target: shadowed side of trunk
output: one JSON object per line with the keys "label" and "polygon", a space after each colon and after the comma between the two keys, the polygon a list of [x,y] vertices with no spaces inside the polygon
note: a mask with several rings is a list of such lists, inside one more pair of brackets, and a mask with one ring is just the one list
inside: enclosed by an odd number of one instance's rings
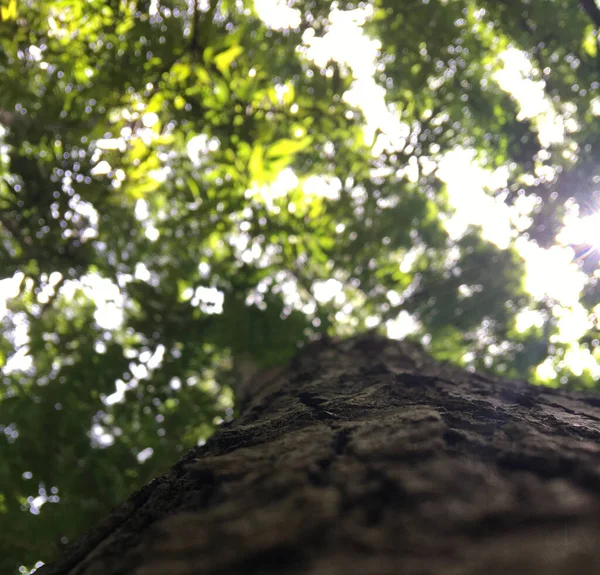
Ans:
{"label": "shadowed side of trunk", "polygon": [[241,390],[241,417],[221,430],[203,447],[190,452],[166,474],[134,494],[103,523],[78,540],[61,560],[38,571],[43,574],[116,574],[161,575],[285,573],[319,575],[377,574],[494,575],[600,573],[600,444],[600,399],[479,375],[433,361],[417,346],[370,335],[339,342],[326,340],[309,345],[285,370],[248,379]]}

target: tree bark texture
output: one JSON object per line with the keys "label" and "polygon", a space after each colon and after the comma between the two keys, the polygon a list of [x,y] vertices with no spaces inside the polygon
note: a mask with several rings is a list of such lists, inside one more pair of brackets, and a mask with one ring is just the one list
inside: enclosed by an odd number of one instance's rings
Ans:
{"label": "tree bark texture", "polygon": [[593,575],[600,574],[600,398],[476,374],[432,360],[418,347],[369,334],[344,341],[322,341],[309,345],[284,371],[252,382],[241,393],[244,399],[239,419],[221,428],[206,445],[190,452],[170,471],[132,495],[101,524],[74,543],[63,559],[38,571],[44,575],[117,575],[267,574],[340,575]]}

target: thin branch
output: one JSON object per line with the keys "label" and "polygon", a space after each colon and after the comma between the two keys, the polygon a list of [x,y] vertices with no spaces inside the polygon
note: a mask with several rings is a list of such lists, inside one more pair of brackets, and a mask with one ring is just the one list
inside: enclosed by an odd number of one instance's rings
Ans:
{"label": "thin branch", "polygon": [[48,309],[52,307],[56,299],[58,298],[60,289],[67,279],[63,274],[60,279],[53,287],[54,292],[49,298],[47,302],[41,306],[40,312],[38,317],[41,318],[45,314]]}
{"label": "thin branch", "polygon": [[194,0],[194,10],[192,20],[192,35],[190,43],[190,52],[193,53],[197,51],[199,46],[198,32],[199,24],[199,12],[200,14],[199,5],[199,0]]}
{"label": "thin branch", "polygon": [[33,242],[32,237],[22,235],[18,229],[13,222],[5,218],[3,213],[0,211],[0,224],[5,230],[9,232],[14,239],[20,246],[25,253],[28,248],[32,246]]}

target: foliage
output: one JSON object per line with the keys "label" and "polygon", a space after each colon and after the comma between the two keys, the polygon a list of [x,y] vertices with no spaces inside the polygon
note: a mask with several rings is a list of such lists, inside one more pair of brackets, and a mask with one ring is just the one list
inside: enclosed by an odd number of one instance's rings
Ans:
{"label": "foliage", "polygon": [[[268,367],[287,361],[302,343],[322,333],[345,334],[412,316],[416,326],[410,336],[423,342],[436,357],[514,377],[535,378],[537,365],[550,360],[564,385],[594,387],[591,371],[572,372],[563,359],[570,347],[559,336],[553,299],[532,297],[524,287],[524,264],[514,242],[505,250],[484,239],[476,225],[454,236],[446,224],[452,212],[447,186],[436,169],[448,153],[458,148],[473,149],[478,166],[507,171],[507,185],[486,192],[515,207],[526,198],[535,200],[528,226],[514,232],[546,248],[552,245],[570,206],[591,213],[598,201],[600,173],[597,108],[600,87],[597,42],[600,12],[592,1],[378,0],[358,5],[297,0],[286,11],[298,20],[288,27],[265,23],[252,0],[115,0],[25,0],[0,12],[0,262],[2,294],[9,295],[0,342],[3,381],[0,391],[0,512],[5,530],[0,546],[0,573],[11,573],[51,559],[70,538],[85,529],[136,488],[166,469],[186,449],[206,439],[216,424],[233,416],[233,392],[240,365]],[[364,33],[380,42],[373,76],[384,91],[387,117],[404,132],[386,132],[386,126],[368,127],[369,111],[347,101],[359,73],[340,57],[323,62],[311,57],[309,42],[324,38],[343,14],[365,19]],[[529,80],[542,82],[549,109],[567,129],[564,139],[544,142],[538,117],[521,114],[521,103],[496,80],[507,50],[523,50],[530,62]],[[587,276],[581,299],[588,322],[579,347],[598,359],[597,256],[583,262]],[[543,321],[523,330],[516,325],[521,311],[538,311]]]}

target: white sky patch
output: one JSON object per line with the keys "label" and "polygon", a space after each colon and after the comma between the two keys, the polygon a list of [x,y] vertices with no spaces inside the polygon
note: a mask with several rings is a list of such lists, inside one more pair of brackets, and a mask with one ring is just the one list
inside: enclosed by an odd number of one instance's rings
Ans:
{"label": "white sky patch", "polygon": [[288,167],[283,169],[278,175],[274,183],[269,186],[267,190],[263,190],[263,194],[267,194],[272,198],[282,197],[298,186],[299,180],[293,169]]}
{"label": "white sky patch", "polygon": [[18,295],[20,286],[25,277],[25,275],[21,272],[16,272],[11,278],[7,278],[0,280],[0,321],[4,318],[7,312],[7,302]]}
{"label": "white sky patch", "polygon": [[385,89],[377,84],[373,77],[376,61],[381,45],[380,40],[369,38],[361,27],[372,14],[373,6],[369,3],[366,7],[348,11],[333,9],[329,17],[330,25],[327,33],[320,37],[310,28],[303,34],[303,41],[307,48],[306,56],[317,65],[324,68],[331,59],[351,69],[354,80],[352,86],[344,95],[344,100],[351,106],[361,110],[366,120],[364,135],[366,142],[372,143],[377,127],[384,133],[379,136],[373,155],[379,155],[384,149],[390,152],[404,149],[410,130],[409,126],[401,122],[398,116],[388,109],[385,99]]}
{"label": "white sky patch", "polygon": [[282,170],[271,184],[260,186],[254,186],[246,191],[246,198],[260,197],[270,211],[274,209],[274,201],[284,197],[298,186],[299,180],[292,168],[288,167]]}
{"label": "white sky patch", "polygon": [[[420,256],[424,253],[425,249],[423,246],[414,246],[403,256],[399,266],[399,270],[403,273],[409,273]],[[398,303],[394,303],[390,298],[390,292],[388,292],[388,298],[393,305],[398,305]]]}
{"label": "white sky patch", "polygon": [[143,143],[147,146],[150,146],[155,139],[159,136],[150,128],[143,127],[136,131],[136,136],[140,138]]}
{"label": "white sky patch", "polygon": [[131,363],[129,367],[131,372],[136,380],[141,380],[147,378],[149,375],[149,371],[144,364],[137,364]]}
{"label": "white sky patch", "polygon": [[24,372],[30,370],[33,365],[33,359],[29,354],[29,346],[24,345],[13,354],[8,360],[2,369],[2,373],[7,375],[16,371],[20,371]]}
{"label": "white sky patch", "polygon": [[409,313],[405,310],[402,310],[398,315],[396,319],[386,321],[387,334],[389,338],[399,340],[403,339],[410,335],[417,333],[421,328],[421,324]]}
{"label": "white sky patch", "polygon": [[146,364],[149,370],[153,370],[157,369],[162,363],[166,349],[164,345],[159,344],[155,351],[147,361]]}
{"label": "white sky patch", "polygon": [[527,215],[531,213],[534,209],[538,203],[538,198],[534,195],[522,195],[517,197],[515,201],[515,206],[520,214]]}
{"label": "white sky patch", "polygon": [[98,139],[95,144],[97,149],[102,150],[117,150],[123,153],[126,149],[126,140],[122,137],[117,138],[108,138]]}
{"label": "white sky patch", "polygon": [[63,276],[58,272],[53,272],[50,276],[47,283],[37,295],[37,299],[38,303],[45,304],[49,302],[51,297],[55,296],[55,287],[57,283],[61,280]]}
{"label": "white sky patch", "polygon": [[600,377],[600,366],[592,354],[588,349],[584,348],[577,344],[572,344],[567,350],[563,359],[575,376],[581,376],[585,370],[589,372],[595,381]]}
{"label": "white sky patch", "polygon": [[135,205],[134,212],[135,216],[138,221],[143,221],[149,218],[149,209],[148,202],[142,199],[138,199]]}
{"label": "white sky patch", "polygon": [[194,296],[191,301],[191,303],[194,307],[199,306],[204,313],[211,314],[219,314],[223,313],[224,293],[216,288],[200,286],[195,291]]}
{"label": "white sky patch", "polygon": [[544,324],[544,314],[537,310],[534,310],[527,308],[519,312],[516,317],[516,328],[519,333],[523,333],[532,328],[542,328]]}
{"label": "white sky patch", "polygon": [[211,270],[211,266],[206,262],[201,262],[198,266],[198,270],[200,274],[201,277],[206,278],[210,275]]}
{"label": "white sky patch", "polygon": [[160,233],[158,229],[151,223],[150,223],[146,225],[145,230],[145,237],[151,241],[154,242],[158,240],[160,236]]}
{"label": "white sky patch", "polygon": [[151,278],[151,273],[143,262],[137,262],[134,273],[134,277],[136,280],[140,280],[145,282],[149,282]]}
{"label": "white sky patch", "polygon": [[186,149],[189,157],[193,164],[197,167],[201,165],[202,161],[202,156],[208,153],[208,137],[204,134],[200,134],[191,138],[186,145]]}
{"label": "white sky patch", "polygon": [[312,302],[306,303],[302,301],[300,295],[296,278],[288,273],[278,273],[276,276],[276,284],[282,292],[284,304],[293,308],[303,310],[305,313],[310,315],[316,311],[316,305]]}
{"label": "white sky patch", "polygon": [[388,299],[392,306],[397,306],[401,304],[402,302],[402,298],[400,294],[396,291],[394,290],[389,290],[386,295]]}
{"label": "white sky patch", "polygon": [[143,199],[138,199],[135,204],[134,211],[135,216],[138,221],[144,222],[144,233],[146,238],[153,242],[157,241],[161,234],[152,221],[150,221],[150,216],[149,205],[147,201]]}
{"label": "white sky patch", "polygon": [[157,114],[153,112],[148,112],[144,114],[143,114],[141,119],[142,123],[146,128],[150,128],[157,124],[159,122],[159,118]]}
{"label": "white sky patch", "polygon": [[548,382],[552,381],[556,379],[558,375],[554,367],[554,360],[552,357],[548,357],[542,363],[537,366],[536,371],[536,375],[541,381]]}
{"label": "white sky patch", "polygon": [[343,285],[340,281],[333,279],[329,279],[325,281],[317,281],[313,283],[312,290],[314,296],[317,301],[321,303],[326,303],[335,298],[337,294],[341,292]]}
{"label": "white sky patch", "polygon": [[30,45],[28,49],[29,54],[32,59],[37,62],[41,62],[43,55],[43,51],[39,47],[34,45]]}
{"label": "white sky patch", "polygon": [[151,447],[147,447],[141,451],[137,454],[137,459],[139,463],[143,463],[151,457],[152,457],[153,453],[153,449]]}
{"label": "white sky patch", "polygon": [[573,210],[566,214],[564,221],[564,227],[557,236],[557,241],[563,245],[586,245],[600,248],[600,213],[596,213],[582,218],[579,217],[577,211]]}
{"label": "white sky patch", "polygon": [[277,30],[282,30],[290,28],[297,28],[301,22],[301,14],[299,10],[291,7],[284,0],[254,0],[254,7],[259,17],[269,28]]}
{"label": "white sky patch", "polygon": [[229,240],[230,246],[235,247],[238,252],[242,252],[247,249],[248,245],[250,241],[250,237],[248,233],[243,232],[238,234],[232,234]]}
{"label": "white sky patch", "polygon": [[94,446],[103,447],[108,447],[113,444],[115,440],[115,436],[107,431],[104,427],[98,424],[94,424],[92,428],[90,435],[90,437]]}
{"label": "white sky patch", "polygon": [[97,309],[94,315],[94,319],[102,329],[113,330],[121,326],[124,318],[123,313],[123,297],[117,285],[113,283],[110,279],[104,278],[97,274],[88,274],[79,281],[68,281],[64,283],[61,292],[67,299],[73,299],[76,289],[83,288],[84,293],[96,304]]}
{"label": "white sky patch", "polygon": [[250,264],[257,261],[261,258],[263,252],[262,248],[258,242],[254,242],[251,247],[251,248],[246,250],[242,253],[241,258],[245,263]]}
{"label": "white sky patch", "polygon": [[569,248],[554,246],[546,250],[523,238],[519,238],[516,243],[518,250],[525,260],[526,266],[525,287],[535,298],[540,300],[547,296],[565,307],[576,305],[586,282],[586,276],[573,262],[573,251]]}
{"label": "white sky patch", "polygon": [[303,184],[303,190],[306,195],[313,195],[330,199],[335,200],[339,199],[342,188],[342,182],[336,177],[325,177],[314,175],[312,175],[305,180]]}
{"label": "white sky patch", "polygon": [[109,162],[105,160],[102,160],[95,165],[90,171],[90,175],[97,176],[106,175],[111,172],[112,168]]}
{"label": "white sky patch", "polygon": [[103,403],[106,405],[113,405],[122,402],[124,399],[125,393],[128,389],[132,389],[138,385],[138,380],[131,380],[127,383],[120,379],[115,380],[115,392],[114,392],[108,396],[102,398]]}
{"label": "white sky patch", "polygon": [[552,312],[554,316],[558,318],[557,325],[558,331],[557,335],[552,336],[552,341],[568,343],[577,341],[584,336],[587,331],[594,326],[589,318],[587,311],[579,302],[571,307],[567,308],[560,306],[554,306]]}
{"label": "white sky patch", "polygon": [[564,142],[565,131],[562,119],[557,114],[549,98],[544,92],[545,82],[541,80],[537,81],[531,79],[533,67],[524,52],[514,48],[508,48],[500,57],[504,67],[494,73],[494,79],[503,90],[511,94],[518,102],[520,109],[517,119],[522,120],[528,118],[535,119],[535,123],[539,131],[539,139],[542,146],[547,147],[552,144]]}
{"label": "white sky patch", "polygon": [[99,216],[97,211],[91,203],[81,200],[78,194],[69,199],[69,207],[78,214],[86,218],[90,225],[82,232],[81,239],[90,239],[98,236],[98,228]]}
{"label": "white sky patch", "polygon": [[229,244],[236,249],[236,257],[248,264],[258,261],[261,257],[263,253],[263,249],[259,241],[255,241],[251,242],[252,239],[250,235],[244,232],[232,234],[229,238]]}
{"label": "white sky patch", "polygon": [[352,67],[354,77],[373,77],[373,65],[377,56],[377,52],[381,47],[380,41],[366,36],[361,27],[373,13],[372,4],[362,8],[346,11],[335,9],[330,12],[329,19],[330,24],[326,33],[321,37],[317,37],[313,29],[307,29],[303,36],[303,41],[308,47],[307,56],[319,66],[324,67],[331,58]]}
{"label": "white sky patch", "polygon": [[166,181],[169,176],[172,172],[171,168],[166,166],[161,168],[154,170],[149,171],[147,175],[151,178],[158,182],[162,183]]}
{"label": "white sky patch", "polygon": [[439,164],[437,174],[440,179],[446,183],[450,203],[456,211],[450,219],[445,222],[446,228],[451,237],[456,239],[463,235],[469,225],[481,225],[483,238],[502,248],[508,247],[513,233],[510,223],[510,209],[505,203],[490,196],[483,191],[487,186],[493,189],[502,187],[506,182],[506,173],[501,170],[494,173],[472,164],[474,151],[457,148],[445,155]]}

